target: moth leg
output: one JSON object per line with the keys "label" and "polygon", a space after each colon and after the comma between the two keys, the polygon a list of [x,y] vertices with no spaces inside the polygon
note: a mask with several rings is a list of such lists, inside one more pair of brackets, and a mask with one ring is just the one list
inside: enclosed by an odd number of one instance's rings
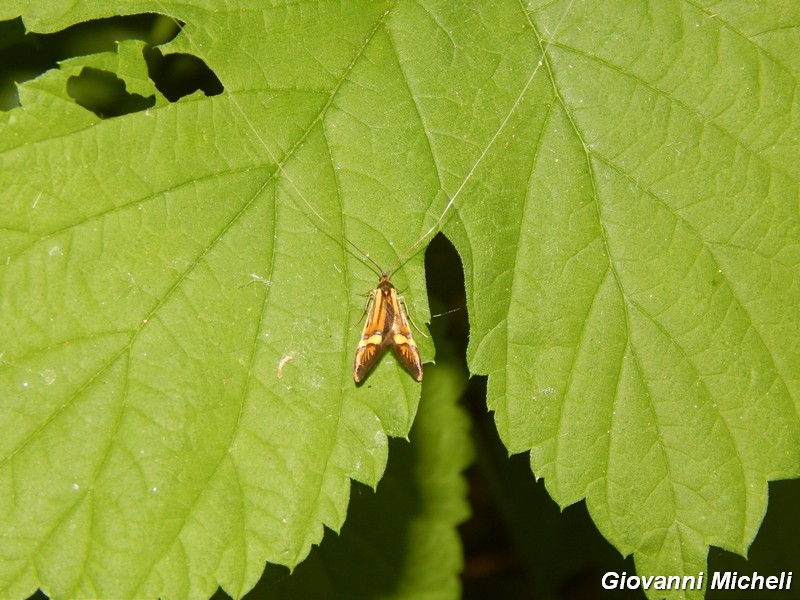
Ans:
{"label": "moth leg", "polygon": [[351,330],[363,320],[369,309],[371,303],[373,302],[374,298],[375,291],[373,290],[368,294],[363,311],[358,320],[354,324],[350,326],[349,330]]}
{"label": "moth leg", "polygon": [[411,317],[405,300],[403,296],[398,296],[398,301],[401,305],[404,311],[406,318],[423,337],[428,338],[429,336],[422,331],[415,323]]}

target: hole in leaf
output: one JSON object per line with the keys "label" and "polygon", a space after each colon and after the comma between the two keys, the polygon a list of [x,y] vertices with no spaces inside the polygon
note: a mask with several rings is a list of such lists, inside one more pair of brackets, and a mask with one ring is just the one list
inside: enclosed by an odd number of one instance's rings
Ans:
{"label": "hole in leaf", "polygon": [[127,93],[125,82],[111,72],[85,67],[79,76],[70,77],[67,83],[67,92],[78,104],[91,111],[101,118],[109,118],[145,110],[155,105],[155,97],[152,95],[146,98],[138,94]]}
{"label": "hole in leaf", "polygon": [[196,56],[180,53],[163,56],[157,48],[151,48],[145,54],[149,73],[157,88],[170,102],[174,102],[183,97],[200,90],[207,96],[213,96],[221,94],[224,89],[221,82],[210,68]]}

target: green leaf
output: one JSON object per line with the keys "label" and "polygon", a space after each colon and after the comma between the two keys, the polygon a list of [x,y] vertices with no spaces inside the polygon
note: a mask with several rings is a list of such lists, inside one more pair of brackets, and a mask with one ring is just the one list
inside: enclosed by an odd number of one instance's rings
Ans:
{"label": "green leaf", "polygon": [[[322,538],[324,525],[338,532],[344,522],[352,478],[375,487],[387,462],[387,436],[407,436],[416,412],[419,388],[388,355],[360,388],[351,375],[357,320],[376,277],[357,248],[393,273],[416,323],[428,321],[420,248],[442,227],[464,261],[471,331],[469,357],[471,372],[489,375],[488,402],[509,451],[530,451],[531,467],[561,507],[584,499],[600,531],[624,554],[634,553],[639,574],[694,574],[704,569],[709,544],[745,553],[766,510],[767,480],[797,476],[800,453],[800,287],[796,97],[798,8],[792,3],[701,5],[557,2],[479,5],[358,2],[227,7],[195,1],[4,5],[0,19],[22,14],[30,30],[53,31],[87,19],[155,10],[187,23],[165,50],[199,56],[223,82],[224,94],[167,103],[146,78],[140,44],[126,41],[117,52],[74,58],[20,87],[21,107],[0,116],[0,499],[4,541],[0,548],[2,595],[23,597],[39,587],[56,596],[177,597],[210,595],[218,585],[237,597],[255,585],[265,561],[295,567]],[[67,83],[85,67],[111,70],[134,92],[156,98],[151,109],[104,121],[74,102]],[[432,343],[418,335],[423,361],[433,358]]]}

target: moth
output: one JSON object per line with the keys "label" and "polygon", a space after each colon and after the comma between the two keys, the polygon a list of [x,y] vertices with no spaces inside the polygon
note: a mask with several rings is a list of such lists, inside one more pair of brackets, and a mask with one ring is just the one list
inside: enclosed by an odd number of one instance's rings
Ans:
{"label": "moth", "polygon": [[409,320],[404,309],[405,303],[390,280],[390,275],[385,272],[381,275],[377,287],[370,292],[365,310],[368,314],[355,355],[353,373],[355,382],[359,384],[376,363],[387,347],[391,347],[400,362],[418,382],[422,380],[423,372],[419,353],[409,325]]}
{"label": "moth", "polygon": [[[389,345],[400,362],[418,382],[423,376],[420,356],[409,326],[410,319],[405,308],[405,303],[390,280],[391,270],[384,272],[378,266],[379,280],[377,287],[370,292],[364,312],[368,315],[356,350],[353,372],[356,383],[361,382],[375,364]],[[446,194],[448,201],[432,224],[404,254],[407,258],[412,251],[434,235],[439,230],[458,198],[506,127],[513,114],[517,111],[540,68],[544,64],[543,59],[533,63],[533,69],[503,118],[452,194]],[[233,93],[230,98],[233,105],[259,140],[263,149],[287,183],[295,191],[295,200],[300,207],[304,206],[319,228],[335,239],[338,230],[316,210],[296,181],[288,174],[283,165],[258,132],[259,131]],[[354,248],[368,262],[378,265],[346,237],[344,241]],[[291,357],[279,363],[278,378],[282,375],[282,368]],[[560,20],[566,17],[569,7]],[[169,12],[162,6],[164,14]],[[398,266],[405,261],[399,259]]]}

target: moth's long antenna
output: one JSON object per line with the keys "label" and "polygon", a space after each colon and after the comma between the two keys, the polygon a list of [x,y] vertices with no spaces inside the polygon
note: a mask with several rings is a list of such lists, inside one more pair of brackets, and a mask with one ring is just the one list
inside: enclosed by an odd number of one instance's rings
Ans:
{"label": "moth's long antenna", "polygon": [[360,249],[357,245],[347,238],[344,239],[368,261],[377,268],[377,274],[380,276],[384,274],[384,272],[381,266],[366,252]]}
{"label": "moth's long antenna", "polygon": [[[240,114],[271,160],[275,164],[277,169],[310,211],[327,229],[325,233],[335,241],[341,243],[335,233],[335,229],[314,207],[308,200],[293,178],[289,176],[281,162],[271,150],[238,101],[234,93],[229,93],[228,98]],[[382,15],[371,32],[366,37],[361,47],[354,53],[354,57],[361,56],[363,50],[373,37],[378,28],[383,22],[391,7],[390,6]],[[362,250],[344,235],[344,240],[348,243],[370,263],[377,269],[377,275],[382,275],[384,271],[370,255]],[[164,14],[174,21],[178,27],[182,31],[179,20],[171,16],[160,0],[155,1]],[[186,34],[186,38],[198,54],[202,54],[199,48],[191,37]],[[309,130],[322,119],[325,111],[321,111],[309,128]],[[271,178],[267,178],[255,194],[257,196],[264,190]],[[350,72],[352,64],[344,72]],[[286,155],[291,155],[293,148]]]}
{"label": "moth's long antenna", "polygon": [[[417,248],[439,229],[459,196],[521,103],[544,60],[544,50],[542,55],[498,128],[448,201],[440,215],[424,234],[398,258],[393,267],[385,272],[392,273],[409,259]],[[241,115],[274,164],[309,210],[327,229],[326,233],[340,243],[334,232],[334,227],[313,207],[294,180],[289,175],[256,128],[236,98],[235,94],[231,93],[228,96],[231,102]],[[360,56],[365,46],[369,43],[391,9],[391,5],[383,14],[354,56]],[[344,235],[345,241],[349,244],[378,270],[378,274],[384,274],[379,264]],[[555,28],[557,32],[569,12],[574,0],[570,1]],[[155,0],[160,9],[178,24],[178,20],[171,16],[160,0]],[[186,37],[200,55],[201,54],[193,39],[187,35]],[[325,111],[320,111],[312,126],[322,119]],[[269,177],[255,194],[260,194],[269,182]]]}
{"label": "moth's long antenna", "polygon": [[[442,212],[430,228],[411,246],[397,259],[388,273],[392,273],[413,256],[414,250],[424,242],[439,229],[456,200],[479,166],[523,100],[525,95],[544,61],[544,50],[540,58],[502,122],[477,159],[473,164],[454,193],[449,199]],[[570,10],[574,0],[571,0],[557,23],[554,31],[557,32]]]}
{"label": "moth's long antenna", "polygon": [[[443,211],[434,223],[405,253],[409,257],[413,255],[413,251],[438,229],[454,204],[456,199],[464,188],[497,139],[520,104],[542,64],[541,58],[523,87],[509,111],[492,137],[459,185],[455,192],[450,198]],[[388,271],[391,273],[402,265],[407,260],[399,256],[394,266]]]}

